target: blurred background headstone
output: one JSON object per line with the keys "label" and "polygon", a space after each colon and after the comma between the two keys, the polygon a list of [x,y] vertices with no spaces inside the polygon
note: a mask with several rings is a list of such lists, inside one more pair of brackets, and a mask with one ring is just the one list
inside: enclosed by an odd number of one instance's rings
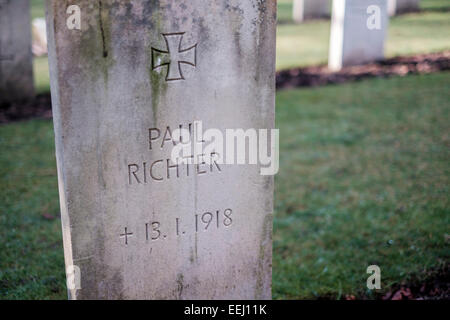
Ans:
{"label": "blurred background headstone", "polygon": [[388,10],[389,16],[395,16],[393,15],[409,12],[414,12],[419,11],[419,6],[420,0],[388,0]]}
{"label": "blurred background headstone", "polygon": [[29,100],[34,97],[34,87],[31,42],[30,9],[28,0],[0,0],[0,104]]}
{"label": "blurred background headstone", "polygon": [[33,55],[38,56],[43,56],[47,55],[47,44],[46,25],[45,18],[35,18],[32,22],[32,33],[33,37],[32,48]]}
{"label": "blurred background headstone", "polygon": [[305,21],[303,20],[330,17],[330,0],[293,0],[293,18],[294,22],[299,23]]}
{"label": "blurred background headstone", "polygon": [[388,25],[387,4],[387,0],[333,0],[331,32],[330,37],[329,60],[328,64],[330,69],[334,71],[339,71],[342,67],[362,64],[384,59],[384,47]]}

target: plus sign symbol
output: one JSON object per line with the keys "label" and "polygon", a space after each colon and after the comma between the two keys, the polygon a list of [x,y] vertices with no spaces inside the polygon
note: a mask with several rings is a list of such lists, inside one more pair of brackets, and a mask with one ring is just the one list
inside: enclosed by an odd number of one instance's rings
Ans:
{"label": "plus sign symbol", "polygon": [[166,44],[166,51],[151,47],[152,57],[152,70],[167,66],[167,70],[166,81],[185,80],[183,73],[182,66],[185,65],[196,67],[196,58],[197,44],[183,48],[183,38],[184,32],[179,33],[170,33],[162,34]]}
{"label": "plus sign symbol", "polygon": [[134,233],[128,232],[127,228],[128,229],[129,228],[125,227],[125,232],[122,234],[120,234],[120,238],[124,238],[125,240],[125,245],[128,245],[128,238],[134,235],[132,234]]}

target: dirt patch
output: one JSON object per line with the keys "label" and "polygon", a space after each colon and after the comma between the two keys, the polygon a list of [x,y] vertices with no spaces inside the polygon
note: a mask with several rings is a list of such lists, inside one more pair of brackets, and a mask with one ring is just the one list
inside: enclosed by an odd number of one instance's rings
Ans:
{"label": "dirt patch", "polygon": [[49,93],[45,94],[40,94],[35,97],[35,99],[22,103],[17,103],[7,104],[0,106],[0,124],[29,119],[34,118],[47,118],[47,119],[52,117],[51,102],[51,97]]}
{"label": "dirt patch", "polygon": [[447,51],[439,53],[435,53],[404,57],[396,57],[364,65],[347,67],[338,72],[332,72],[325,66],[316,66],[301,68],[296,68],[277,72],[276,81],[277,89],[293,88],[300,87],[311,87],[357,81],[367,78],[378,77],[403,76],[411,74],[421,74],[432,73],[441,71],[450,70],[450,51]]}
{"label": "dirt patch", "polygon": [[402,284],[395,286],[386,294],[381,298],[384,300],[450,300],[450,270],[448,265],[440,270],[428,272],[427,278],[425,282],[416,281],[406,284]]}
{"label": "dirt patch", "polygon": [[363,294],[361,296],[347,295],[342,300],[370,300],[374,299],[379,300],[450,300],[450,269],[448,263],[440,268],[426,271],[424,271],[425,275],[421,276],[422,280],[411,280],[392,285],[387,293],[382,294],[380,293],[375,293],[375,297],[369,297]]}

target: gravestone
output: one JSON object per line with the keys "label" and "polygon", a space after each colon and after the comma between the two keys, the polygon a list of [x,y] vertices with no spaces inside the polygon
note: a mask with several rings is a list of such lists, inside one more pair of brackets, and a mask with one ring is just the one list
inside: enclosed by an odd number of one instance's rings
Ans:
{"label": "gravestone", "polygon": [[[180,127],[190,132],[195,122],[200,120],[205,128],[217,128],[222,132],[228,128],[274,128],[276,1],[249,0],[186,0],[178,1],[78,0],[81,29],[67,27],[67,8],[76,2],[68,0],[47,0],[47,23],[51,84],[65,259],[68,279],[79,279],[69,286],[69,299],[271,299],[271,240],[273,200],[273,177],[260,175],[258,165],[176,165],[169,160],[175,143],[171,138],[173,132]],[[71,16],[78,11],[70,9]]]}
{"label": "gravestone", "polygon": [[333,0],[329,55],[329,68],[334,71],[339,71],[342,67],[362,64],[384,59],[384,47],[388,25],[387,4],[387,0]]}
{"label": "gravestone", "polygon": [[0,0],[0,103],[18,102],[30,99],[34,96],[33,69],[32,64],[30,12],[28,0]]}
{"label": "gravestone", "polygon": [[321,18],[330,17],[330,0],[294,0],[293,5],[293,20],[298,23],[300,23],[308,19]]}
{"label": "gravestone", "polygon": [[420,0],[388,0],[388,10],[389,16],[393,16],[397,14],[405,13],[410,12],[415,12],[419,11],[419,6]]}

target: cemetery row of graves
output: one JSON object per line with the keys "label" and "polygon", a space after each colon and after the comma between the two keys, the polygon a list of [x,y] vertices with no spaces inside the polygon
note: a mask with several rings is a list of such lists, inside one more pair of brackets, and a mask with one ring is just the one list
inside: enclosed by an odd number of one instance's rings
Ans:
{"label": "cemetery row of graves", "polygon": [[[448,69],[450,5],[440,0],[411,1],[418,7],[400,12],[400,1],[380,1],[385,6],[380,28],[366,37],[350,33],[367,20],[366,6],[335,8],[353,13],[351,28],[332,28],[330,1],[318,1],[307,9],[307,1],[279,0],[278,5],[276,67],[278,71],[304,67],[329,69],[337,72],[355,61],[359,64],[400,56],[435,54],[444,57],[437,69],[417,68],[417,74],[397,73],[403,76],[374,77],[360,81],[314,87],[282,89],[276,92],[275,127],[280,129],[280,169],[274,180],[272,295],[274,299],[330,298],[337,299],[447,298],[449,201],[448,186],[450,73],[439,69]],[[270,205],[270,180],[241,169],[219,180],[221,188],[227,188],[226,200],[214,201],[224,195],[217,183],[205,184],[225,169],[213,170],[206,176],[187,179],[166,179],[148,196],[145,177],[145,160],[140,160],[141,141],[135,148],[124,137],[132,133],[137,139],[146,133],[136,123],[147,118],[168,123],[182,114],[187,118],[196,115],[195,107],[214,124],[210,106],[217,103],[221,108],[220,115],[228,124],[271,123],[270,106],[256,104],[270,99],[272,94],[266,85],[271,76],[270,60],[275,52],[269,30],[275,27],[272,18],[262,15],[269,26],[251,34],[266,32],[263,44],[266,53],[234,69],[236,57],[225,56],[211,64],[207,73],[197,62],[206,56],[190,34],[164,34],[156,50],[159,54],[170,53],[170,41],[185,41],[193,55],[183,55],[191,68],[168,69],[165,81],[184,81],[192,97],[176,93],[165,103],[167,88],[160,73],[152,79],[152,88],[134,101],[138,107],[151,93],[152,109],[150,113],[126,102],[126,86],[139,83],[147,73],[141,71],[126,57],[127,51],[115,43],[101,47],[102,55],[83,66],[85,57],[76,51],[79,47],[65,38],[53,35],[58,56],[63,51],[76,67],[57,71],[69,84],[57,84],[58,95],[73,89],[73,95],[88,101],[104,95],[132,109],[133,118],[118,122],[119,117],[127,118],[131,113],[116,106],[112,114],[103,100],[91,121],[67,125],[64,119],[68,114],[57,113],[56,150],[53,121],[47,117],[0,124],[0,214],[0,299],[66,299],[67,293],[55,153],[61,158],[61,143],[67,143],[64,157],[82,160],[84,172],[67,166],[70,188],[75,190],[72,200],[84,196],[80,211],[84,211],[73,245],[88,261],[90,247],[83,242],[90,228],[101,234],[117,228],[104,219],[100,227],[88,224],[90,210],[101,210],[93,200],[96,194],[83,184],[96,176],[101,185],[116,184],[117,180],[99,175],[97,165],[85,162],[72,137],[85,137],[79,145],[90,156],[87,144],[92,136],[108,133],[114,137],[114,145],[98,145],[92,159],[102,150],[110,155],[119,150],[129,150],[136,167],[144,170],[144,179],[139,175],[134,183],[116,188],[136,188],[124,204],[111,194],[103,198],[102,206],[120,207],[122,212],[135,210],[139,199],[149,207],[154,206],[150,199],[169,194],[179,202],[172,205],[168,201],[155,205],[157,211],[180,211],[180,202],[200,202],[188,192],[176,192],[177,183],[203,190],[202,205],[213,211],[195,215],[195,227],[180,230],[180,216],[176,216],[176,234],[164,234],[168,219],[146,224],[139,212],[133,223],[144,226],[147,233],[138,234],[127,225],[120,233],[120,243],[110,246],[106,240],[101,250],[137,252],[140,258],[146,247],[133,247],[136,238],[144,244],[157,241],[150,252],[161,257],[166,274],[151,273],[151,284],[170,275],[173,269],[185,271],[173,275],[181,291],[159,297],[204,296],[197,291],[216,293],[222,282],[236,283],[249,281],[254,275],[235,273],[231,281],[226,272],[215,275],[218,288],[207,287],[210,277],[201,269],[203,248],[197,252],[197,241],[205,241],[221,250],[217,254],[225,271],[228,254],[252,260],[251,240],[242,241],[244,233],[255,234],[260,226],[266,229],[267,223],[251,212],[267,210]],[[225,79],[238,78],[244,84],[255,67],[263,79],[246,92],[239,83],[227,83],[232,92],[222,96],[220,92],[203,92],[190,82],[197,71],[203,78],[199,83],[218,87],[223,83],[214,73],[225,73]],[[257,299],[270,297],[268,273],[264,266],[269,256],[265,232],[258,248]],[[45,99],[49,94],[48,57],[34,57],[33,66],[35,92]],[[112,73],[105,73],[102,63],[112,51],[121,52],[133,76],[124,81]],[[161,242],[192,238],[195,232],[195,252],[185,247],[186,260],[162,255]],[[382,290],[369,290],[366,286],[368,265],[379,265],[382,271]],[[83,113],[92,112],[75,98],[71,117],[81,119]],[[31,0],[32,19],[44,16],[43,1]],[[138,23],[132,36],[122,28],[116,34],[126,34],[129,41],[138,41],[145,24]],[[242,248],[228,251],[221,242],[234,234]],[[248,104],[264,108],[262,113],[255,110],[241,111],[244,92]],[[140,264],[151,261],[143,258],[126,266],[138,274]],[[239,210],[247,209],[247,226],[239,225]],[[355,42],[360,44],[358,57],[345,53]],[[214,26],[228,38],[229,25],[218,23]],[[63,16],[51,11],[55,24],[66,25]],[[234,257],[232,268],[245,268],[245,264]],[[208,108],[199,106],[195,96],[210,102]],[[91,265],[96,273],[110,273],[100,265]],[[209,231],[197,238],[198,223]],[[100,115],[114,126],[100,127]],[[234,186],[238,178],[246,188],[244,193]],[[226,14],[246,20],[237,9]],[[191,276],[205,278],[193,288]],[[121,172],[122,168],[111,161],[112,171]],[[240,36],[243,43],[251,38],[244,31]],[[100,293],[93,291],[82,297],[99,297]],[[211,237],[225,231],[223,240]],[[231,119],[229,114],[240,114],[239,119]],[[174,268],[188,261],[193,265]],[[231,67],[223,71],[223,60]],[[163,111],[175,103],[175,110]],[[107,287],[106,292],[114,292],[115,287]],[[118,23],[127,24],[121,15]],[[91,87],[90,81],[103,84]],[[160,45],[168,44],[167,53]],[[121,83],[112,90],[111,83]],[[218,53],[211,45],[207,50]],[[194,107],[187,111],[184,104]],[[214,12],[214,3],[208,11]]]}

